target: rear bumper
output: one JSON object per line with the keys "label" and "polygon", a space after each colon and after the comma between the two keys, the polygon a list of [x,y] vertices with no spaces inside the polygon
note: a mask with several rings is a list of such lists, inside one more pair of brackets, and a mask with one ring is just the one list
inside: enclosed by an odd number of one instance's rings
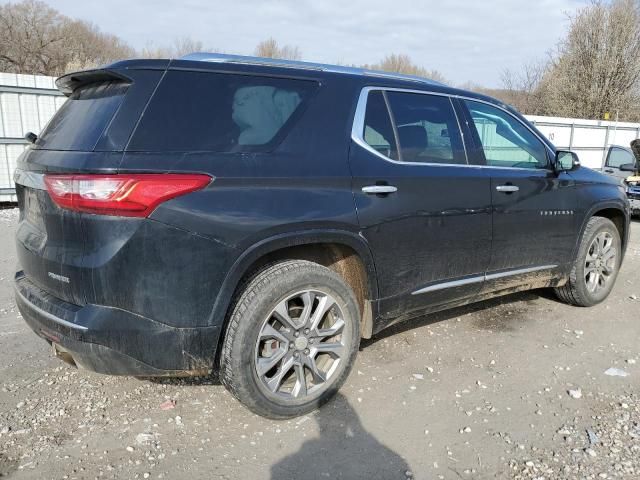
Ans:
{"label": "rear bumper", "polygon": [[26,322],[38,335],[54,345],[62,358],[83,368],[100,373],[116,375],[151,376],[172,376],[201,375],[210,373],[213,368],[219,331],[217,326],[208,327],[176,328],[120,309],[94,305],[78,306],[63,301],[45,292],[29,280],[21,271],[15,277],[16,303]]}

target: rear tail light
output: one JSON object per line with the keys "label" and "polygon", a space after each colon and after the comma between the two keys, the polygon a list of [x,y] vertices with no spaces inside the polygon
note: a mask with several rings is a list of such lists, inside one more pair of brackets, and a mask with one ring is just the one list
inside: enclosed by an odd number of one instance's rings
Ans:
{"label": "rear tail light", "polygon": [[213,180],[210,176],[201,174],[157,174],[63,175],[45,175],[45,182],[48,192],[55,203],[63,208],[90,213],[115,216],[146,217],[161,203],[178,196],[204,188]]}

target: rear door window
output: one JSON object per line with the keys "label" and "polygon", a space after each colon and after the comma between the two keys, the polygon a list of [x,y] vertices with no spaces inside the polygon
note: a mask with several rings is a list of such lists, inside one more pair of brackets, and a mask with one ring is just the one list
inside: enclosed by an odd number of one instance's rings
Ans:
{"label": "rear door window", "polygon": [[407,162],[452,164],[467,164],[463,144],[454,109],[448,97],[435,95],[389,91],[387,95],[395,124],[400,147],[402,161]]}
{"label": "rear door window", "polygon": [[317,83],[312,81],[257,76],[180,71],[169,71],[160,84],[141,120],[127,148],[130,151],[204,151],[224,152],[245,151],[268,151],[283,138],[317,87]]}
{"label": "rear door window", "polygon": [[116,113],[124,98],[129,84],[119,82],[108,82],[86,85],[75,90],[69,97],[60,109],[53,117],[38,138],[37,143],[37,148],[56,150],[71,150],[92,151],[96,144]]}
{"label": "rear door window", "polygon": [[392,125],[384,96],[382,91],[371,91],[368,95],[365,117],[363,137],[365,142],[376,151],[389,158],[394,160],[398,160],[398,154],[393,125]]}

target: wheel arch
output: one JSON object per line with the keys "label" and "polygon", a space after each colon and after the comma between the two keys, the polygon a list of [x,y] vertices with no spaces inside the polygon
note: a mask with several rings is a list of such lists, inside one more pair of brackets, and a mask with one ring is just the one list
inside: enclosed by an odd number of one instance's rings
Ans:
{"label": "wheel arch", "polygon": [[[585,281],[584,270],[586,268],[583,257],[578,261],[582,246],[586,248],[588,253],[591,243],[586,243],[584,235],[592,220],[608,219],[612,222],[614,227],[619,233],[621,241],[621,262],[628,239],[629,223],[628,209],[615,202],[608,202],[596,205],[588,210],[581,227],[577,242],[573,261],[567,274],[566,282],[559,285],[555,290],[558,297],[567,304],[583,307],[589,307],[601,302],[608,296],[613,285],[612,282],[608,287],[604,285],[604,292],[599,293],[595,290],[587,288]],[[594,222],[595,226],[602,225],[602,222]]]}
{"label": "wheel arch", "polygon": [[574,251],[574,258],[577,256],[579,245],[589,220],[593,217],[601,217],[606,218],[612,221],[616,227],[620,235],[622,246],[622,253],[623,257],[628,242],[629,226],[629,216],[625,207],[621,203],[612,201],[600,203],[593,206],[588,210],[582,222]]}
{"label": "wheel arch", "polygon": [[265,265],[274,261],[289,259],[309,260],[327,267],[339,274],[354,291],[360,304],[362,337],[368,338],[372,335],[378,287],[372,254],[365,240],[355,233],[335,230],[315,230],[311,231],[293,232],[270,237],[254,244],[243,252],[230,269],[222,285],[212,312],[212,322],[216,324],[216,319],[222,318],[217,357],[219,353],[235,295],[245,279]]}

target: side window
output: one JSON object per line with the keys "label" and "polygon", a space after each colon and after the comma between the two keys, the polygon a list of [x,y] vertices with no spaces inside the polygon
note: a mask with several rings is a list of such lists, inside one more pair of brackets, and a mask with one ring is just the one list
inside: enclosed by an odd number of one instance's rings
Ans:
{"label": "side window", "polygon": [[503,167],[513,167],[537,169],[547,168],[548,160],[543,143],[527,128],[519,121],[502,110],[483,103],[471,101],[464,101],[469,110],[483,149],[487,165]]}
{"label": "side window", "polygon": [[368,95],[366,109],[363,137],[365,142],[376,151],[389,158],[396,160],[398,159],[398,155],[396,142],[392,124],[382,91],[371,91]]}
{"label": "side window", "polygon": [[128,89],[128,84],[112,82],[96,83],[81,87],[75,90],[64,103],[48,124],[37,140],[37,145],[42,148],[60,150],[92,150],[111,121],[124,99]]}
{"label": "side window", "polygon": [[635,157],[629,152],[623,149],[619,148],[612,147],[609,151],[607,158],[606,166],[619,169],[621,165],[628,164],[635,164]]}
{"label": "side window", "polygon": [[297,111],[303,107],[317,87],[315,82],[282,78],[184,71],[169,71],[159,85],[137,127],[128,147],[128,151],[209,151],[220,152],[267,151],[293,127]]}
{"label": "side window", "polygon": [[458,164],[466,164],[466,158],[456,116],[449,98],[444,96],[390,91],[387,95],[397,131],[398,139],[400,146],[400,159],[405,162]]}

